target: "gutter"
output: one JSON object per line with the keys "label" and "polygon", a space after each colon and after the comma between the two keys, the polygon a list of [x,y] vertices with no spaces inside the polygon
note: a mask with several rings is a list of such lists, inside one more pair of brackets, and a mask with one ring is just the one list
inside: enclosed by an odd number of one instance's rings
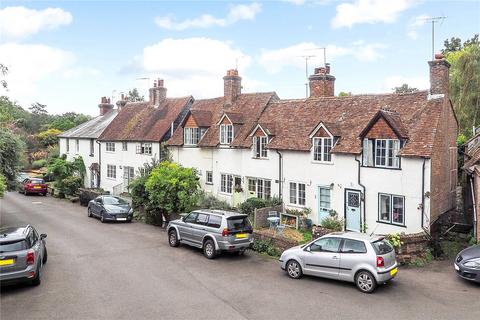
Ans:
{"label": "gutter", "polygon": [[[363,216],[363,221],[365,226],[366,224],[366,187],[361,182],[361,164],[360,159],[359,161],[357,157],[355,157],[355,160],[358,164],[358,185],[360,185],[363,189],[363,199],[364,205]],[[367,231],[365,230],[364,230],[365,232]]]}
{"label": "gutter", "polygon": [[97,139],[95,140],[99,147],[98,150],[99,148],[98,155],[99,153],[98,169],[97,186],[97,188],[100,188],[101,182],[101,144]]}
{"label": "gutter", "polygon": [[283,156],[281,152],[277,150],[275,151],[277,152],[279,159],[279,165],[278,163],[279,171],[278,175],[279,174],[278,178],[279,184],[279,197],[282,201],[283,199],[283,191],[282,187],[283,181]]}
{"label": "gutter", "polygon": [[425,204],[425,168],[426,158],[423,158],[422,171],[422,189],[421,200],[422,198],[421,207],[421,226],[424,232],[428,235],[430,235],[430,233],[424,226],[424,220],[425,208],[424,210]]}

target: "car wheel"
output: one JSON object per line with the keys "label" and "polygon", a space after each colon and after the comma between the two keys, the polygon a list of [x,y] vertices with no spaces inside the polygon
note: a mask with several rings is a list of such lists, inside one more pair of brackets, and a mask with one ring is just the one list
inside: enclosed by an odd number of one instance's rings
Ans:
{"label": "car wheel", "polygon": [[44,249],[43,260],[42,258],[42,263],[45,264],[47,263],[48,255],[46,247]]}
{"label": "car wheel", "polygon": [[295,260],[291,260],[287,262],[286,269],[288,275],[293,279],[299,279],[302,275],[302,269],[299,263]]}
{"label": "car wheel", "polygon": [[31,283],[33,286],[37,286],[41,284],[41,277],[42,267],[42,263],[39,264],[41,265],[37,268],[35,277],[32,281]]}
{"label": "car wheel", "polygon": [[45,197],[47,196],[47,193],[45,193],[41,194]]}
{"label": "car wheel", "polygon": [[177,247],[179,245],[179,241],[177,236],[177,232],[174,230],[170,230],[168,234],[169,236],[169,243],[171,247]]}
{"label": "car wheel", "polygon": [[377,285],[376,281],[372,274],[368,271],[362,270],[357,273],[355,277],[355,283],[357,287],[361,292],[366,293],[371,293],[376,289]]}
{"label": "car wheel", "polygon": [[105,219],[103,211],[102,213],[101,211],[100,220],[102,223],[105,223]]}
{"label": "car wheel", "polygon": [[87,210],[87,215],[88,217],[92,217],[92,214],[91,209],[89,206]]}
{"label": "car wheel", "polygon": [[209,259],[211,259],[215,258],[216,254],[215,246],[213,241],[211,240],[206,240],[203,247],[204,256]]}

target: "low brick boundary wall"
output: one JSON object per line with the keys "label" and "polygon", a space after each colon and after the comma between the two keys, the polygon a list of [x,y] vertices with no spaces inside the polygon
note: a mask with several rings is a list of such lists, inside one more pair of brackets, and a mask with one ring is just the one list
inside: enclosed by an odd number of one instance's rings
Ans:
{"label": "low brick boundary wall", "polygon": [[270,241],[273,247],[277,248],[281,253],[285,250],[298,245],[299,244],[295,241],[281,236],[273,236],[272,234],[268,234],[268,231],[261,232],[256,230],[253,233],[254,240],[257,240]]}
{"label": "low brick boundary wall", "polygon": [[257,229],[262,228],[269,227],[269,223],[267,219],[270,211],[276,211],[279,213],[283,212],[283,206],[281,205],[277,205],[279,206],[261,208],[259,209],[255,209],[254,214],[254,219],[253,224],[254,222],[254,228]]}
{"label": "low brick boundary wall", "polygon": [[420,234],[402,235],[400,237],[402,244],[400,248],[396,250],[397,254],[397,261],[400,263],[406,263],[410,262],[416,258],[421,258],[425,257],[427,250],[430,246],[430,241],[428,237],[423,233],[418,233]]}

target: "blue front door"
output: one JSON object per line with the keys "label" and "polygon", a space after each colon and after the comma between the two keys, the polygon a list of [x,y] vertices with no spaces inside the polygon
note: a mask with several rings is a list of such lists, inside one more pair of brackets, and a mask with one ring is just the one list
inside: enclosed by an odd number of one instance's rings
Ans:
{"label": "blue front door", "polygon": [[361,210],[361,192],[357,190],[346,190],[345,195],[345,209],[346,229],[351,231],[355,231],[360,232]]}

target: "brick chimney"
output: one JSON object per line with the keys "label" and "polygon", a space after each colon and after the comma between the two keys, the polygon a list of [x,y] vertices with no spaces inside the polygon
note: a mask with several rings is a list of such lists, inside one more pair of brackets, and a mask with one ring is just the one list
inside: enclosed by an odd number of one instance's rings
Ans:
{"label": "brick chimney", "polygon": [[448,95],[449,91],[449,70],[450,66],[449,62],[445,60],[443,54],[437,53],[434,60],[428,62],[430,69],[430,94],[432,95],[443,94]]}
{"label": "brick chimney", "polygon": [[127,101],[127,96],[122,93],[121,96],[120,101],[119,99],[116,103],[118,111],[119,111],[127,104],[128,100]]}
{"label": "brick chimney", "polygon": [[101,97],[101,101],[99,105],[98,106],[100,110],[100,114],[101,116],[113,110],[114,105],[112,104],[111,103],[110,98],[105,97]]}
{"label": "brick chimney", "polygon": [[224,83],[224,89],[225,105],[231,105],[241,93],[241,79],[242,79],[238,74],[238,70],[236,69],[230,69],[229,71],[228,69],[226,76],[223,77]]}
{"label": "brick chimney", "polygon": [[156,79],[158,80],[154,80],[154,84],[152,89],[151,87],[149,90],[149,102],[155,106],[159,106],[160,105],[162,101],[166,99],[166,94],[167,90],[164,86],[164,82],[163,79]]}
{"label": "brick chimney", "polygon": [[330,74],[330,64],[326,64],[325,67],[321,67],[315,68],[314,74],[309,77],[310,97],[329,97],[334,96],[334,87],[335,77]]}

